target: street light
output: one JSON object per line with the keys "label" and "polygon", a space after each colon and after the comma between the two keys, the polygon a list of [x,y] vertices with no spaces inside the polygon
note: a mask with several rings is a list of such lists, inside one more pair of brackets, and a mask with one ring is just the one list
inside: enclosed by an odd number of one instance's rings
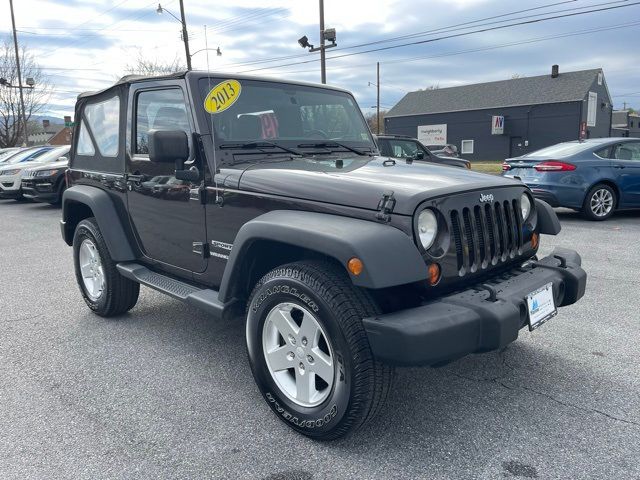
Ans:
{"label": "street light", "polygon": [[[324,0],[319,0],[320,18],[320,47],[315,47],[309,43],[309,40],[307,36],[302,37],[297,41],[302,48],[308,48],[310,52],[320,51],[321,61],[321,80],[323,84],[326,84],[326,62],[325,49],[337,46],[336,39],[336,31],[334,28],[324,29]],[[325,41],[332,42],[328,45],[325,44]]]}
{"label": "street light", "polygon": [[219,46],[216,48],[206,48],[200,49],[196,51],[191,54],[191,57],[195,56],[196,54],[201,52],[204,51],[212,50],[216,52],[216,56],[222,56],[222,52]]}
{"label": "street light", "polygon": [[181,23],[182,27],[182,35],[185,48],[186,59],[187,63],[187,69],[192,71],[191,60],[191,56],[189,50],[188,36],[187,32],[187,28],[184,10],[183,0],[180,0],[180,8],[181,18],[179,18],[167,9],[162,7],[159,2],[156,13],[160,15],[166,12],[179,22]]}

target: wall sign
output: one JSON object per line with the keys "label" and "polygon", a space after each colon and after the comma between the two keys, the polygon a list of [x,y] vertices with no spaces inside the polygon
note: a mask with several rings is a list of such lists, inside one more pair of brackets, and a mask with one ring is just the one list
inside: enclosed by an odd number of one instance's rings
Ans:
{"label": "wall sign", "polygon": [[417,131],[417,137],[423,144],[428,146],[435,145],[443,145],[447,144],[447,124],[440,124],[438,125],[430,125],[418,126]]}
{"label": "wall sign", "polygon": [[503,135],[504,133],[504,120],[505,122],[504,116],[492,116],[492,125],[491,134],[494,135]]}

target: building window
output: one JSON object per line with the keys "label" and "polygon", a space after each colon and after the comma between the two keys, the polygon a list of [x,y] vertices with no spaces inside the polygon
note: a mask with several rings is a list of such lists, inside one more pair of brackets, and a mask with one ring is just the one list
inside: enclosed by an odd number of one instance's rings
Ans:
{"label": "building window", "polygon": [[592,127],[596,127],[597,105],[597,99],[598,95],[594,92],[589,92],[588,97],[587,123],[587,126]]}
{"label": "building window", "polygon": [[630,121],[630,128],[634,128],[634,124],[633,121]]}
{"label": "building window", "polygon": [[598,85],[602,85],[603,81],[603,72],[599,72],[597,78]]}
{"label": "building window", "polygon": [[461,145],[461,153],[464,154],[473,154],[474,152],[474,140],[462,140]]}

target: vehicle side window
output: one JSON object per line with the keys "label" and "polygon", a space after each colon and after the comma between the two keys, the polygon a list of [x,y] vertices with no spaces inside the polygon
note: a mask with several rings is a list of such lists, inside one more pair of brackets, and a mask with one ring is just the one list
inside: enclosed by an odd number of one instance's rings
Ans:
{"label": "vehicle side window", "polygon": [[91,156],[95,155],[95,149],[92,142],[87,130],[84,120],[81,122],[76,152],[78,155]]}
{"label": "vehicle side window", "polygon": [[389,141],[392,152],[392,157],[403,158],[415,158],[417,151],[422,151],[415,142],[410,141],[406,140],[391,140]]}
{"label": "vehicle side window", "polygon": [[120,104],[118,96],[112,98],[102,102],[91,104],[87,104],[84,111],[84,116],[97,144],[97,147],[101,155],[105,157],[116,157],[118,153],[119,139],[119,124]]}
{"label": "vehicle side window", "polygon": [[627,160],[640,161],[640,142],[629,142],[616,145],[614,153],[613,158],[620,160]]}
{"label": "vehicle side window", "polygon": [[134,153],[145,155],[149,154],[148,145],[148,133],[150,129],[161,130],[181,130],[186,132],[190,139],[191,130],[187,115],[186,105],[182,91],[176,87],[171,89],[142,91],[136,97],[135,138]]}
{"label": "vehicle side window", "polygon": [[611,149],[611,145],[606,147],[598,150],[594,152],[595,155],[601,158],[606,159],[610,158]]}

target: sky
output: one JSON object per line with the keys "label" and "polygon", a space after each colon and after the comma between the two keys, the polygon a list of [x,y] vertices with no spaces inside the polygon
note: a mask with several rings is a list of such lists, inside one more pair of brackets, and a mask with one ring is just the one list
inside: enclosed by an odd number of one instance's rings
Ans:
{"label": "sky", "polygon": [[[550,74],[552,64],[558,64],[561,72],[602,67],[616,108],[633,107],[640,110],[640,1],[582,0],[443,0],[421,1],[370,0],[325,0],[325,27],[337,29],[337,47],[327,50],[327,83],[351,90],[365,114],[373,111],[376,101],[376,62],[380,62],[381,107],[388,110],[408,92],[435,86],[441,88],[510,78],[515,75],[528,76]],[[140,55],[165,64],[177,58],[184,62],[184,47],[180,36],[181,24],[166,11],[180,17],[179,0],[161,1],[166,13],[156,14],[157,0],[14,0],[18,40],[32,53],[54,89],[45,113],[56,116],[72,115],[76,95],[82,91],[103,89],[116,81]],[[304,51],[296,41],[305,34],[311,43],[318,44],[319,26],[318,2],[301,0],[239,0],[235,2],[213,2],[209,0],[184,0],[193,68],[207,70],[207,52],[209,69],[214,72],[243,73],[314,82],[320,82],[319,54]],[[11,23],[8,0],[0,4],[0,40],[11,39]],[[606,8],[610,9],[522,25],[509,24]],[[220,47],[223,56],[202,49]],[[422,42],[414,45],[399,46],[411,42]],[[494,27],[507,27],[479,32]]]}

